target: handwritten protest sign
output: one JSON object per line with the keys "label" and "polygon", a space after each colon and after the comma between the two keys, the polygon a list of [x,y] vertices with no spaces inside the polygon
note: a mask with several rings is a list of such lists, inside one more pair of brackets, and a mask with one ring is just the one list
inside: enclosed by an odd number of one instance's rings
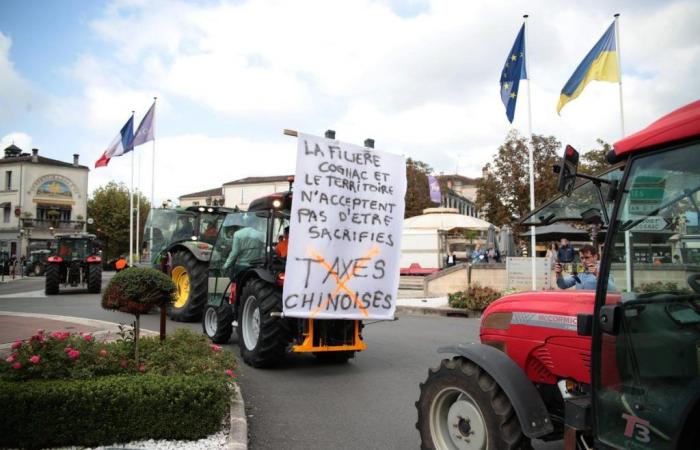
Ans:
{"label": "handwritten protest sign", "polygon": [[290,224],[290,235],[283,293],[284,315],[294,317],[325,319],[393,319],[398,291],[400,243],[405,205],[406,178],[404,157],[337,141],[299,133],[297,160]]}

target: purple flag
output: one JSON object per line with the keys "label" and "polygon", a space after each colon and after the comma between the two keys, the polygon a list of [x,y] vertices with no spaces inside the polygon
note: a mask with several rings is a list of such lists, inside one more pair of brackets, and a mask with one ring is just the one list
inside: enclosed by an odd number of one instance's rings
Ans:
{"label": "purple flag", "polygon": [[155,101],[151,107],[146,114],[139,125],[135,134],[133,140],[132,148],[139,145],[143,144],[149,141],[153,141],[154,137]]}
{"label": "purple flag", "polygon": [[432,202],[437,203],[441,203],[441,196],[440,187],[437,179],[433,176],[428,176],[430,194],[430,198]]}

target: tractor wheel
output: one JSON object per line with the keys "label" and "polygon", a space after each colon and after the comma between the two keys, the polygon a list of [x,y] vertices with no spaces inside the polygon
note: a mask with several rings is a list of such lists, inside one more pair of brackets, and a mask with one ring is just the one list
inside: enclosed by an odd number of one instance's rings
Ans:
{"label": "tractor wheel", "polygon": [[472,362],[460,357],[456,357],[450,360],[445,358],[437,369],[430,369],[427,380],[420,385],[420,396],[416,404],[418,415],[416,426],[420,433],[422,450],[454,450],[469,449],[498,450],[531,449],[529,441],[522,432],[521,427],[511,402],[493,378],[480,367]]}
{"label": "tractor wheel", "polygon": [[59,293],[60,277],[60,266],[57,264],[47,264],[45,272],[45,295],[55,295]]}
{"label": "tractor wheel", "polygon": [[241,303],[238,307],[238,338],[243,360],[248,364],[254,367],[267,367],[277,362],[284,356],[289,340],[290,334],[289,323],[277,314],[282,312],[282,294],[281,290],[270,284],[259,279],[252,279],[245,284],[240,299]]}
{"label": "tractor wheel", "polygon": [[102,277],[102,270],[99,264],[89,264],[88,267],[88,293],[100,293],[101,289]]}
{"label": "tractor wheel", "polygon": [[171,272],[171,277],[177,288],[175,300],[172,305],[168,307],[168,314],[170,318],[176,321],[187,322],[191,322],[199,320],[207,298],[208,268],[208,264],[198,261],[189,251],[180,251],[172,255]]}
{"label": "tractor wheel", "polygon": [[206,305],[202,318],[202,324],[204,333],[216,344],[227,344],[230,340],[232,332],[233,312],[229,304],[225,303],[220,306]]}
{"label": "tractor wheel", "polygon": [[355,351],[328,351],[324,352],[315,352],[314,355],[320,362],[331,364],[341,364],[346,363],[349,359],[354,357]]}

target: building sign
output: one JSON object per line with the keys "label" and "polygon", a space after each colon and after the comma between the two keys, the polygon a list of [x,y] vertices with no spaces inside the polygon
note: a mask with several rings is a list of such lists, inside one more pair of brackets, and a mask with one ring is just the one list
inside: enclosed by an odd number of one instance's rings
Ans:
{"label": "building sign", "polygon": [[286,265],[283,298],[285,316],[324,319],[393,319],[398,291],[400,244],[405,204],[406,178],[404,157],[316,136],[299,134],[297,160],[290,225],[290,242]]}
{"label": "building sign", "polygon": [[[532,259],[528,257],[506,257],[506,285],[508,289],[525,290],[532,290]],[[536,262],[536,285],[538,290],[551,288],[551,270],[549,258],[535,258]]]}
{"label": "building sign", "polygon": [[41,196],[48,197],[71,198],[72,194],[70,188],[66,184],[61,181],[57,180],[51,180],[43,182],[38,188],[36,194]]}

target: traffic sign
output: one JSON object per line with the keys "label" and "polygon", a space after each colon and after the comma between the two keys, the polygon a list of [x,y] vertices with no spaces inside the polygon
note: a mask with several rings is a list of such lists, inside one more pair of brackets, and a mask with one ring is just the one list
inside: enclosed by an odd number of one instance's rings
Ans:
{"label": "traffic sign", "polygon": [[660,231],[665,230],[670,228],[672,224],[672,219],[666,218],[659,216],[650,216],[633,228],[633,230],[637,232],[642,231]]}

